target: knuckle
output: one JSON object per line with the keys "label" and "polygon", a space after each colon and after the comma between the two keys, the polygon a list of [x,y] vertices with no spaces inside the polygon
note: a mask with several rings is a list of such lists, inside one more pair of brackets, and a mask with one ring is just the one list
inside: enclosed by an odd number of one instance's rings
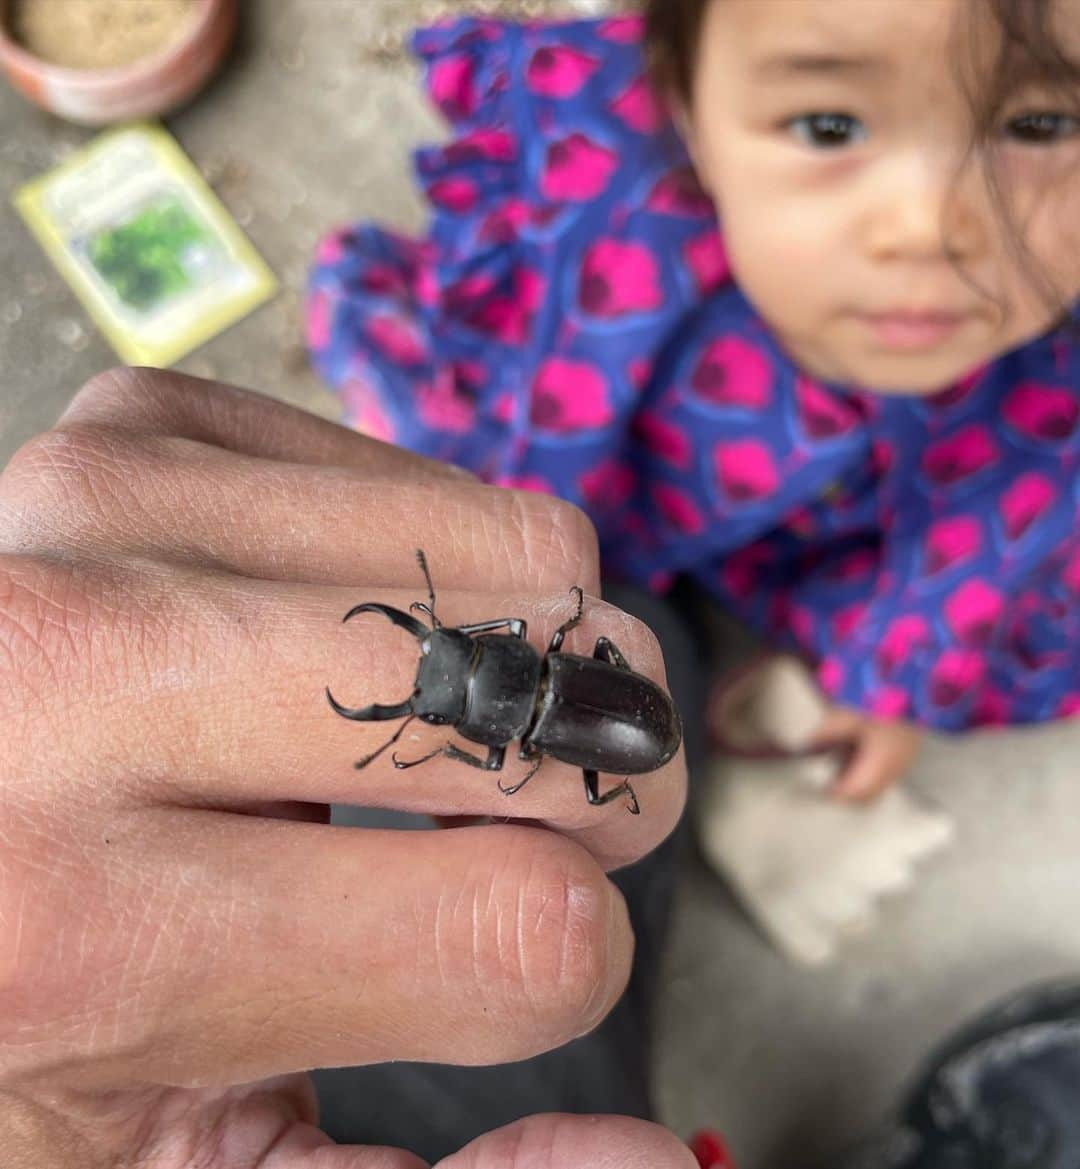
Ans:
{"label": "knuckle", "polygon": [[128,418],[133,411],[156,399],[155,381],[139,368],[120,366],[105,370],[87,381],[74,396],[67,409],[60,418],[61,426],[76,422],[91,421],[101,423]]}
{"label": "knuckle", "polygon": [[33,437],[16,452],[8,466],[5,477],[27,482],[32,485],[47,485],[57,479],[61,480],[99,462],[107,443],[107,437],[99,430],[80,426],[68,428],[54,428]]}
{"label": "knuckle", "polygon": [[169,639],[173,616],[166,588],[152,575],[82,567],[60,557],[0,554],[0,716],[6,732],[0,744],[0,783],[45,799],[51,784],[77,784],[93,772],[102,743],[127,725],[122,717],[113,723],[107,713],[130,687],[143,684],[148,673],[154,670]]}
{"label": "knuckle", "polygon": [[36,435],[16,450],[9,461],[3,475],[3,482],[9,493],[13,484],[37,487],[49,479],[58,463],[62,464],[67,460],[71,442],[69,433],[53,429]]}
{"label": "knuckle", "polygon": [[5,680],[0,697],[12,726],[43,705],[71,682],[69,661],[73,645],[84,639],[85,621],[76,614],[87,609],[76,601],[76,588],[69,570],[61,566],[0,555],[0,675]]}
{"label": "knuckle", "polygon": [[116,910],[118,886],[104,892],[101,866],[94,857],[95,804],[109,797],[108,778],[98,761],[105,755],[94,715],[108,708],[112,693],[124,690],[123,653],[112,641],[116,613],[115,598],[105,595],[69,565],[41,558],[0,554],[0,722],[5,727],[0,747],[0,995],[0,1086],[40,1067],[52,1035],[77,1020],[92,989],[112,985],[101,970],[111,953],[100,944],[108,935],[107,900]]}
{"label": "knuckle", "polygon": [[99,426],[73,425],[53,429],[33,438],[16,452],[3,475],[4,533],[9,550],[29,550],[42,541],[62,535],[69,538],[98,532],[105,513],[122,513],[127,505],[139,464],[131,439]]}

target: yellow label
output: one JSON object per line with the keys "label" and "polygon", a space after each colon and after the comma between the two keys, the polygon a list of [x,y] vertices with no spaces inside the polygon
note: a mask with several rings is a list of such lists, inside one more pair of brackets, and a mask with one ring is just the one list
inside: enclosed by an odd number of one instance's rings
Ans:
{"label": "yellow label", "polygon": [[54,169],[17,190],[13,202],[47,254],[124,362],[135,365],[169,366],[270,299],[279,287],[273,274],[182,149],[162,125],[134,123],[105,132]]}

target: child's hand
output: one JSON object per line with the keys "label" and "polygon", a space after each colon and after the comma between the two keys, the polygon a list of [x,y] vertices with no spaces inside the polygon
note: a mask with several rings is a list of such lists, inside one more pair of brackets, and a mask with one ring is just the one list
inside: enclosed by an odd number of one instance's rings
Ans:
{"label": "child's hand", "polygon": [[848,746],[853,750],[851,760],[831,790],[837,799],[849,802],[866,802],[875,799],[903,777],[912,767],[922,743],[923,733],[919,728],[903,723],[888,723],[875,720],[856,710],[840,707],[833,707],[815,740],[815,747]]}
{"label": "child's hand", "polygon": [[[0,477],[0,1144],[5,1165],[235,1169],[421,1169],[410,1153],[328,1147],[306,1069],[405,1059],[477,1065],[513,1061],[553,1048],[595,1026],[624,990],[634,946],[625,903],[603,870],[635,860],[664,840],[678,819],[686,793],[681,756],[650,776],[642,815],[587,806],[580,770],[553,763],[513,801],[500,794],[496,776],[438,757],[421,769],[396,772],[388,753],[360,773],[352,763],[381,744],[393,728],[338,719],[329,708],[323,687],[350,703],[401,701],[415,679],[417,643],[386,620],[341,622],[351,605],[376,599],[403,609],[426,596],[413,550],[424,547],[436,582],[439,614],[449,625],[507,616],[524,617],[536,645],[574,611],[571,585],[599,594],[596,536],[580,512],[554,499],[491,490],[462,474],[253,394],[156,370],[121,370],[91,382],[53,430],[21,448]],[[640,1121],[544,1116],[482,1138],[452,1163],[575,1169],[636,1163],[684,1169],[692,1158],[673,1136]],[[513,816],[535,821],[441,832],[350,830],[325,825],[331,802],[453,816]],[[636,668],[664,681],[656,639],[638,622],[591,598],[575,646],[610,632]],[[443,745],[447,730],[420,724],[401,744],[408,759]]]}

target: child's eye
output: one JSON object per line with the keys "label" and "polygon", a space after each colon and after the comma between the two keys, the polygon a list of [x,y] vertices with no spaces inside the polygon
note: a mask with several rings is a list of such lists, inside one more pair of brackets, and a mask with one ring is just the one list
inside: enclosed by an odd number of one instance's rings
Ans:
{"label": "child's eye", "polygon": [[850,146],[865,139],[867,131],[859,119],[844,113],[826,112],[803,115],[791,120],[785,124],[801,142],[817,149],[837,149]]}
{"label": "child's eye", "polygon": [[1031,145],[1041,145],[1057,143],[1080,133],[1080,119],[1066,114],[1054,112],[1030,112],[1011,119],[1006,126],[1006,134],[1015,141]]}

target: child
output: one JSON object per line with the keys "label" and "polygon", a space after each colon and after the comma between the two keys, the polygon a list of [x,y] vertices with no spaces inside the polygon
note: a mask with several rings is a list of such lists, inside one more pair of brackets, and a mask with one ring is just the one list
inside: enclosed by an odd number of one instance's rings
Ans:
{"label": "child", "polygon": [[310,286],[310,342],[319,371],[343,394],[347,421],[369,433],[471,468],[493,483],[556,493],[582,506],[596,523],[609,570],[660,591],[682,573],[768,639],[809,659],[835,710],[821,737],[851,739],[858,747],[837,791],[862,799],[888,786],[911,758],[916,726],[947,730],[1048,721],[1080,712],[1080,351],[1075,340],[1080,289],[1080,2],[1076,0],[653,0],[644,18],[516,24],[470,18],[417,34],[432,96],[456,131],[451,143],[418,152],[417,167],[435,214],[422,241],[363,226],[324,240]]}

